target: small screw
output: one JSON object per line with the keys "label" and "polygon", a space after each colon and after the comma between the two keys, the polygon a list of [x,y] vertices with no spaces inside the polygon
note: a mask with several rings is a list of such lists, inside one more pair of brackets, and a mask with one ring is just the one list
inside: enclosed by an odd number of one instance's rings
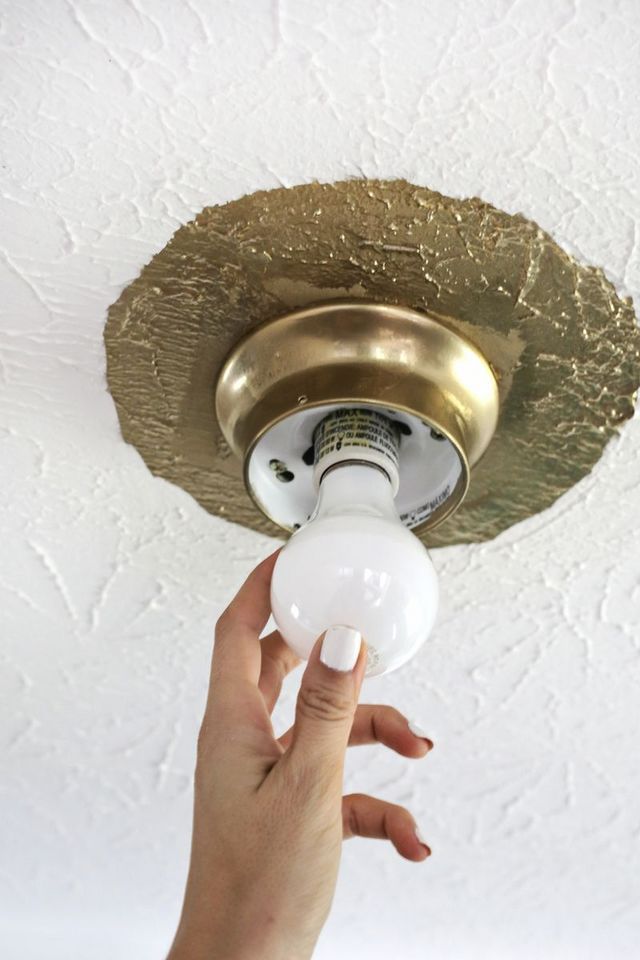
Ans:
{"label": "small screw", "polygon": [[282,482],[289,482],[294,479],[294,475],[281,460],[273,459],[269,461],[269,468],[276,473],[276,478]]}
{"label": "small screw", "polygon": [[307,403],[308,399],[308,395],[302,395],[298,397],[297,402],[300,405]]}
{"label": "small screw", "polygon": [[447,438],[445,436],[437,431],[433,428],[431,428],[430,433],[431,437],[435,440],[439,441],[443,441]]}

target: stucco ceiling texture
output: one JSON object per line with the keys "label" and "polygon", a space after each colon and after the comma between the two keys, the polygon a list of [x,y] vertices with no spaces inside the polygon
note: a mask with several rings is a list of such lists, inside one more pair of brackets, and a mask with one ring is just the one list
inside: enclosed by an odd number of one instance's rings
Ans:
{"label": "stucco ceiling texture", "polygon": [[[151,476],[135,450],[123,443],[106,381],[102,333],[108,307],[175,230],[205,206],[269,187],[352,177],[403,178],[455,197],[479,196],[500,208],[532,218],[582,261],[602,266],[621,294],[639,298],[640,10],[634,0],[308,2],[120,0],[6,0],[0,9],[0,43],[3,77],[0,262],[2,298],[0,458],[1,775],[0,952],[4,960],[157,960],[166,950],[176,922],[188,856],[195,740],[204,701],[214,622],[246,573],[279,542],[208,515],[184,491]],[[364,687],[363,701],[392,703],[430,730],[437,746],[424,762],[400,758],[380,746],[349,752],[345,786],[410,806],[434,851],[426,864],[407,863],[382,841],[347,842],[336,898],[315,956],[453,960],[637,958],[640,940],[640,630],[640,423],[636,417],[610,445],[595,470],[550,509],[485,544],[433,551],[444,595],[435,634],[412,664]],[[300,669],[288,681],[275,723],[280,732],[292,716]]]}

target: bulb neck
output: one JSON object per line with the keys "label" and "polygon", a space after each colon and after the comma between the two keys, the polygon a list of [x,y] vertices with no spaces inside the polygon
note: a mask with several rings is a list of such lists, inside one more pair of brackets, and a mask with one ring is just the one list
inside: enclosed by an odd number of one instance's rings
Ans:
{"label": "bulb neck", "polygon": [[350,516],[356,515],[377,517],[397,521],[399,517],[395,503],[391,480],[384,470],[373,464],[343,462],[325,472],[321,480],[317,506],[311,519],[317,520],[328,517],[348,514]]}

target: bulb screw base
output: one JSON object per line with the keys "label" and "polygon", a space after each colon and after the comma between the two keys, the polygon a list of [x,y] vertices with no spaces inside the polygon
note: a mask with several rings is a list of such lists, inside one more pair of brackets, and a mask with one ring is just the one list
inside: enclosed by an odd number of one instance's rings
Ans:
{"label": "bulb screw base", "polygon": [[397,423],[378,411],[367,409],[357,409],[344,407],[329,414],[316,426],[313,435],[314,457],[313,479],[317,490],[320,485],[322,478],[328,469],[346,462],[353,462],[370,464],[379,468],[388,476],[395,497],[399,488],[399,452],[401,431]]}

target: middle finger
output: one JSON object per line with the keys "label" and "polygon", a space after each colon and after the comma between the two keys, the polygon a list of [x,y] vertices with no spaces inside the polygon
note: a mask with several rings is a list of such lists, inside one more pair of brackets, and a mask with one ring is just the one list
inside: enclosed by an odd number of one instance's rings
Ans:
{"label": "middle finger", "polygon": [[[356,710],[349,738],[349,746],[354,746],[381,743],[404,756],[415,758],[424,757],[433,747],[433,742],[428,738],[415,735],[409,727],[409,721],[402,713],[393,707],[384,705],[359,704]],[[292,736],[293,726],[278,739],[281,745],[288,749]]]}

